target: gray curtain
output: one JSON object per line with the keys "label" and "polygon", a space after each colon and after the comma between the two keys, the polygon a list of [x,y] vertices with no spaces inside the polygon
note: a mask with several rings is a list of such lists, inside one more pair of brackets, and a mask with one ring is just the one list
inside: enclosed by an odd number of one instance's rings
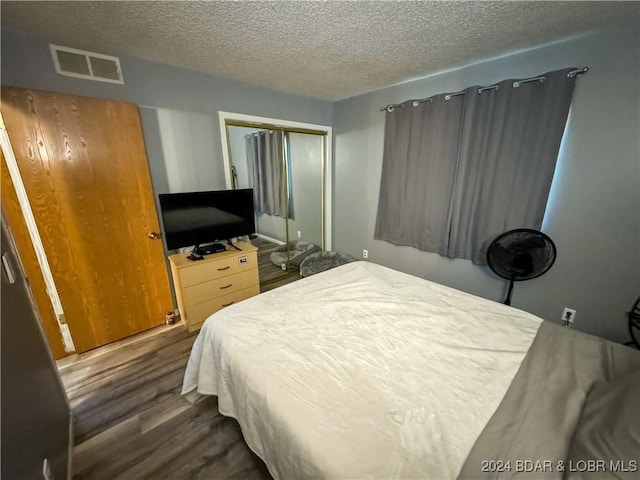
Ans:
{"label": "gray curtain", "polygon": [[445,101],[445,95],[438,95],[430,102],[417,103],[415,107],[413,101],[409,101],[386,115],[384,151],[379,203],[374,237],[399,245],[412,246],[418,249],[446,254],[449,216],[449,205],[453,189],[463,108],[463,97],[455,97]]}
{"label": "gray curtain", "polygon": [[399,245],[407,245],[453,258],[467,258],[476,263],[486,263],[485,255],[489,242],[502,232],[514,228],[540,229],[576,79],[567,77],[570,68],[545,74],[543,81],[526,82],[514,89],[514,80],[504,80],[495,88],[480,91],[478,86],[468,88],[461,95],[436,95],[431,102],[417,103],[408,100],[404,106],[386,114],[385,137],[382,174],[375,237]]}
{"label": "gray curtain", "polygon": [[280,131],[265,131],[245,136],[249,181],[254,190],[254,209],[258,212],[282,217],[286,217],[286,206],[285,202],[286,194],[284,172],[284,163],[283,148],[284,134]]}
{"label": "gray curtain", "polygon": [[478,87],[468,89],[465,94],[465,108],[460,145],[458,168],[451,201],[451,220],[447,256],[453,258],[467,258],[478,264],[486,263],[486,252],[491,241],[501,233],[516,228],[531,228],[539,231],[541,227],[561,141],[566,123],[576,79],[566,76],[571,69],[566,69],[544,74],[545,80],[523,83],[517,88],[513,87],[514,79],[501,82],[496,90],[486,90],[479,94]]}

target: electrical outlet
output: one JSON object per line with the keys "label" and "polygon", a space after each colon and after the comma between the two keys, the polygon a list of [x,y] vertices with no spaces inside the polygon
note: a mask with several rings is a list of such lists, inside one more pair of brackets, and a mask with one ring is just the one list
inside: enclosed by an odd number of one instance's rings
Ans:
{"label": "electrical outlet", "polygon": [[287,267],[285,263],[282,263],[281,266],[281,270],[286,271],[287,269]]}
{"label": "electrical outlet", "polygon": [[51,466],[48,459],[46,457],[43,461],[43,467],[42,471],[43,479],[46,480],[54,480],[54,476],[52,470],[51,471]]}
{"label": "electrical outlet", "polygon": [[363,249],[362,256],[363,259],[368,259],[368,251],[367,249]]}
{"label": "electrical outlet", "polygon": [[297,233],[297,237],[298,239],[302,238],[302,232],[298,230]]}
{"label": "electrical outlet", "polygon": [[572,325],[575,320],[576,312],[576,310],[565,307],[562,314],[561,319],[562,320],[564,325],[567,326]]}

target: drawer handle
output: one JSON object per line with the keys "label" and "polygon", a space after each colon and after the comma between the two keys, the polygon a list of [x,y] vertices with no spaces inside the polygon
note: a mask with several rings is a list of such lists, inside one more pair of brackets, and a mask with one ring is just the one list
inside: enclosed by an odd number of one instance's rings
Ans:
{"label": "drawer handle", "polygon": [[216,270],[220,271],[223,271],[229,269],[230,267],[231,266],[227,266],[223,268],[219,268]]}
{"label": "drawer handle", "polygon": [[223,303],[222,307],[226,307],[231,305],[235,302],[231,301],[230,303],[224,304]]}
{"label": "drawer handle", "polygon": [[232,284],[227,284],[229,285],[218,287],[221,289],[226,289],[232,286]]}

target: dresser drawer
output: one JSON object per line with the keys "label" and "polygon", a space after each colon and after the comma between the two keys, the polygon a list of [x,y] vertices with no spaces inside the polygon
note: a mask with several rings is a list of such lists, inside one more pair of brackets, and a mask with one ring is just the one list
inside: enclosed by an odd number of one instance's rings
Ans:
{"label": "dresser drawer", "polygon": [[186,307],[185,318],[189,331],[193,331],[199,329],[202,324],[209,316],[227,306],[234,304],[251,297],[259,294],[259,283],[252,286],[199,304]]}
{"label": "dresser drawer", "polygon": [[246,253],[238,252],[238,255],[230,255],[219,259],[202,261],[196,264],[191,265],[187,268],[180,268],[180,277],[182,288],[194,285],[208,281],[214,278],[220,278],[224,276],[230,275],[257,268],[257,253],[255,251]]}
{"label": "dresser drawer", "polygon": [[196,284],[183,288],[183,301],[186,306],[194,305],[226,295],[228,295],[237,291],[259,284],[259,277],[257,269],[253,269]]}

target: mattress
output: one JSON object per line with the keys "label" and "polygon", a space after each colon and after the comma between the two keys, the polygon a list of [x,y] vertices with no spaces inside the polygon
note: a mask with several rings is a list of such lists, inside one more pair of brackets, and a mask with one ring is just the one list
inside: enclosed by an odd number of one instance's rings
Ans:
{"label": "mattress", "polygon": [[368,262],[354,262],[265,293],[224,309],[207,320],[195,342],[183,382],[183,393],[192,399],[199,395],[217,395],[220,413],[238,419],[247,444],[264,460],[274,478],[456,478],[481,431],[497,409],[535,337],[542,320],[534,315]]}
{"label": "mattress", "polygon": [[640,354],[637,350],[549,322],[543,322],[531,347],[498,408],[483,430],[466,460],[457,479],[539,479],[550,480],[615,478],[637,480],[640,461]]}
{"label": "mattress", "polygon": [[542,320],[531,314],[368,262],[354,262],[262,294],[222,310],[207,320],[195,342],[184,377],[183,393],[192,399],[199,395],[217,395],[220,413],[237,418],[248,446],[264,460],[274,478],[453,478],[458,474],[475,441],[499,405],[534,338]]}

